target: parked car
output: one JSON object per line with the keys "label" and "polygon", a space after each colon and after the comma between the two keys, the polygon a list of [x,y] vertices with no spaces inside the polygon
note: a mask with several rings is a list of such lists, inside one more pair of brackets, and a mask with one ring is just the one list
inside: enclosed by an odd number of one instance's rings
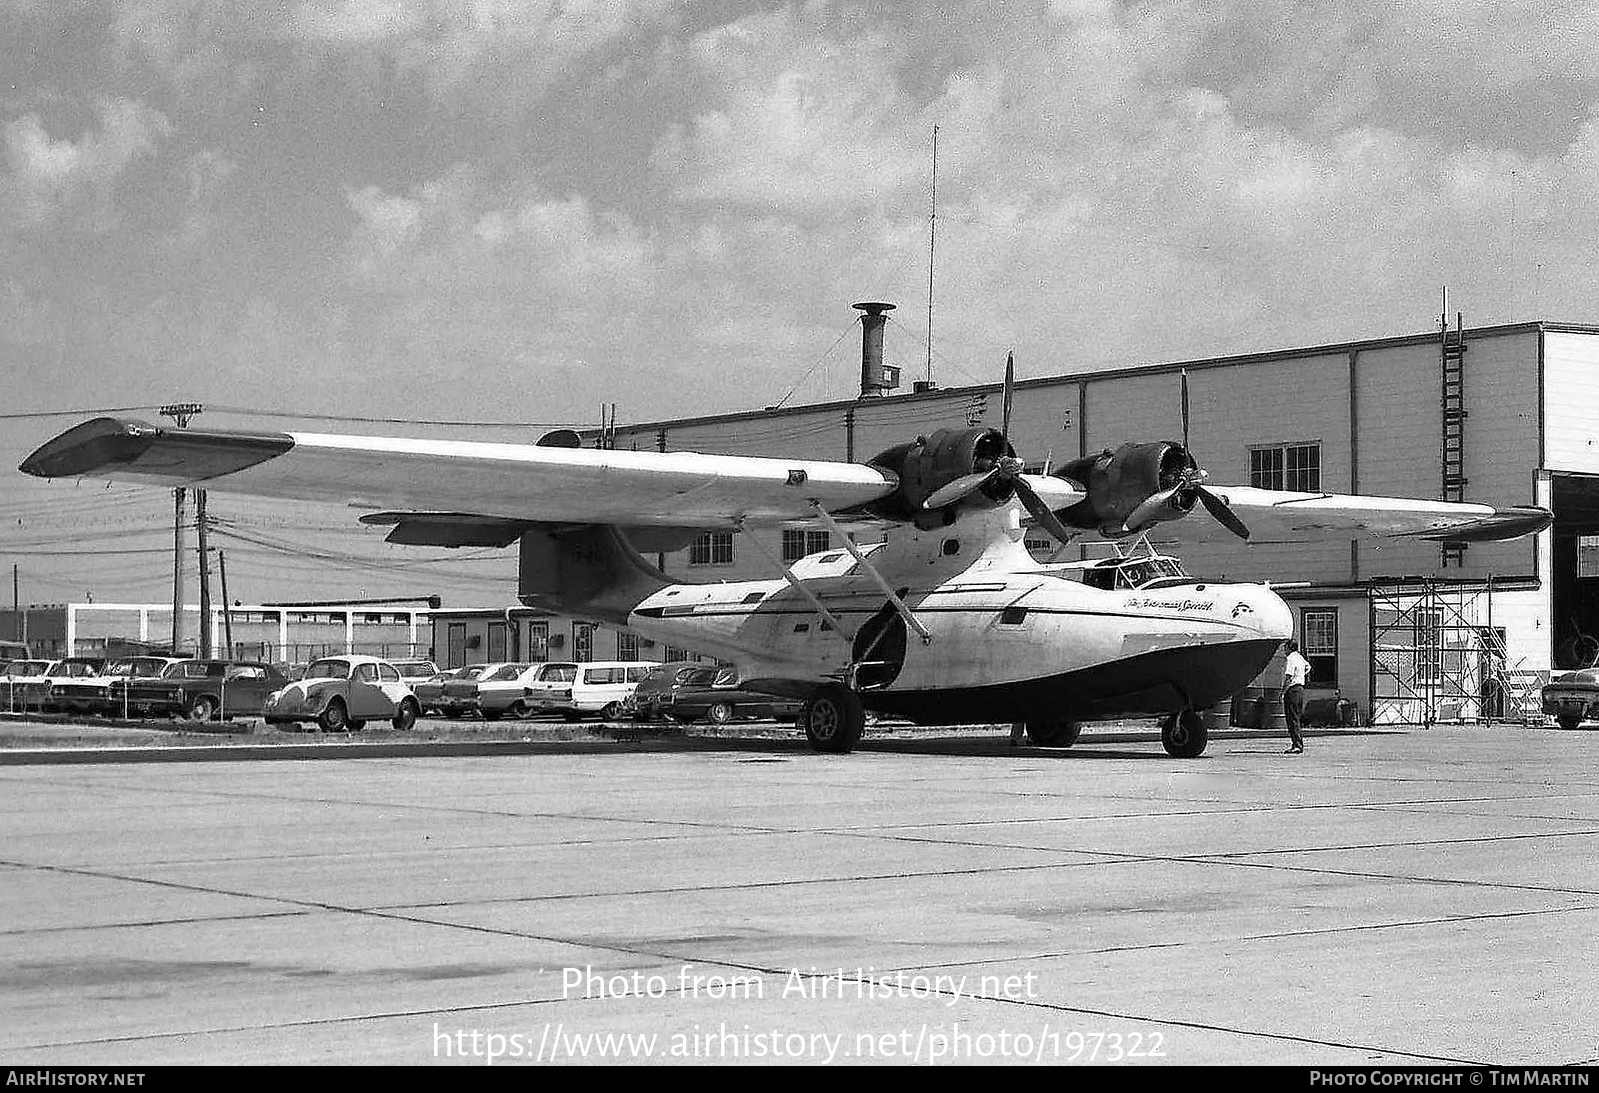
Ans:
{"label": "parked car", "polygon": [[30,686],[43,682],[48,689],[47,674],[58,662],[50,660],[20,660],[8,663],[0,676],[0,707],[11,713],[24,712],[27,708],[27,700]]}
{"label": "parked car", "polygon": [[193,658],[176,661],[168,666],[159,677],[152,679],[132,678],[112,684],[109,699],[114,705],[122,706],[139,716],[174,716],[196,721],[227,720],[234,717],[259,715],[269,694],[286,684],[287,680],[278,669],[261,662]]}
{"label": "parked car", "polygon": [[1599,719],[1599,668],[1590,668],[1567,673],[1553,680],[1542,688],[1541,697],[1543,713],[1556,719],[1562,728],[1570,730],[1578,727],[1582,721]]}
{"label": "parked car", "polygon": [[470,665],[458,670],[454,677],[443,682],[437,704],[437,710],[447,718],[457,718],[475,709],[477,692],[476,682],[482,675],[503,666],[503,661],[498,663]]}
{"label": "parked car", "polygon": [[551,713],[554,692],[567,689],[578,672],[580,665],[572,662],[551,662],[541,666],[539,673],[533,678],[524,682],[523,693],[525,708],[531,713]]}
{"label": "parked car", "polygon": [[577,668],[577,664],[556,662],[505,665],[493,673],[486,673],[477,680],[477,708],[485,720],[496,720],[504,716],[525,717],[535,711],[535,702],[528,692],[541,690],[544,682],[569,681]]}
{"label": "parked car", "polygon": [[421,709],[412,689],[403,682],[395,666],[374,657],[357,655],[325,657],[309,665],[302,680],[286,684],[267,698],[262,712],[268,725],[313,721],[324,731],[360,731],[369,720],[387,719],[400,731],[413,727]]}
{"label": "parked car", "polygon": [[637,685],[652,669],[660,666],[658,662],[592,662],[578,665],[571,681],[557,686],[547,692],[541,709],[562,714],[568,720],[575,721],[591,714],[607,720],[615,719],[621,714],[624,704]]}
{"label": "parked car", "polygon": [[55,660],[40,678],[17,681],[16,687],[18,693],[17,702],[25,709],[34,709],[43,712],[54,712],[57,708],[52,699],[53,689],[64,681],[91,677],[99,672],[104,662],[100,658],[74,657]]}
{"label": "parked car", "polygon": [[803,705],[800,701],[750,691],[741,687],[737,669],[724,667],[703,669],[690,675],[679,684],[669,715],[681,722],[706,721],[716,725],[725,724],[739,717],[775,719],[793,719],[798,717]]}
{"label": "parked car", "polygon": [[[166,668],[183,658],[159,656],[135,656],[117,658],[107,661],[99,671],[91,675],[57,678],[51,688],[49,704],[52,709],[70,713],[89,713],[112,716],[125,714],[122,700],[126,695],[125,681],[129,679],[153,680],[160,677]],[[116,703],[112,701],[113,687],[118,687]]]}
{"label": "parked car", "polygon": [[423,715],[440,712],[440,701],[442,697],[444,683],[456,677],[466,669],[458,668],[437,672],[427,679],[413,685],[413,691]]}
{"label": "parked car", "polygon": [[683,682],[695,674],[716,669],[701,662],[693,661],[677,661],[663,664],[646,674],[625,704],[626,712],[636,719],[653,721],[669,717],[675,704],[676,694]]}
{"label": "parked car", "polygon": [[491,662],[481,666],[482,670],[470,678],[463,676],[445,683],[441,704],[446,716],[481,713],[480,704],[481,687],[486,681],[502,676],[509,671],[514,676],[529,668],[527,663]]}

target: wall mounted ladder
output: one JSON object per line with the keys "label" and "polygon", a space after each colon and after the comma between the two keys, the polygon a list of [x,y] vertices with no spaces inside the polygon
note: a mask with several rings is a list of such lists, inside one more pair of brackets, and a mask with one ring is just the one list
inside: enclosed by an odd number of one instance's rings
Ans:
{"label": "wall mounted ladder", "polygon": [[[1455,330],[1449,330],[1447,310],[1441,325],[1441,500],[1463,502],[1467,480],[1465,473],[1465,423],[1468,415],[1464,402],[1464,360],[1467,349],[1461,313],[1457,312]],[[1463,567],[1466,545],[1462,543],[1445,543],[1441,545],[1440,567]]]}

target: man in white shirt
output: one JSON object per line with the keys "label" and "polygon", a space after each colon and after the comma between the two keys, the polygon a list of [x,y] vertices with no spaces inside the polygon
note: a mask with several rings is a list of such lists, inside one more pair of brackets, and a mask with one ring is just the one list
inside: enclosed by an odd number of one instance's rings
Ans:
{"label": "man in white shirt", "polygon": [[1284,668],[1284,682],[1282,697],[1285,720],[1290,739],[1286,754],[1298,754],[1304,751],[1303,739],[1299,728],[1304,706],[1304,687],[1310,671],[1310,663],[1300,652],[1297,641],[1289,640],[1286,647],[1287,653]]}

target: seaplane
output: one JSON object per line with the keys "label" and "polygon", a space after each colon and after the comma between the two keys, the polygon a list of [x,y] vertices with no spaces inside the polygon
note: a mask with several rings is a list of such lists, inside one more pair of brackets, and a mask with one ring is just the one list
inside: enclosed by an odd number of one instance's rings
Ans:
{"label": "seaplane", "polygon": [[[88,419],[43,444],[19,465],[22,473],[48,479],[92,478],[352,506],[399,545],[519,548],[518,597],[523,604],[622,626],[656,640],[735,662],[751,689],[802,700],[801,728],[815,750],[846,753],[859,742],[868,711],[925,724],[1020,723],[1038,746],[1070,747],[1088,720],[1159,718],[1164,750],[1191,759],[1206,750],[1206,725],[1200,713],[1254,680],[1294,630],[1289,607],[1268,585],[1196,580],[1176,558],[1141,545],[1092,561],[1038,562],[1023,542],[1034,526],[1064,545],[1084,536],[1131,544],[1160,523],[1190,518],[1199,508],[1240,539],[1265,526],[1276,535],[1411,536],[1462,542],[1502,540],[1538,532],[1553,521],[1545,508],[1213,486],[1188,447],[1186,384],[1182,440],[1137,441],[1061,464],[1029,469],[1009,441],[1015,362],[1007,360],[1001,428],[949,428],[914,437],[863,462],[586,448],[576,432],[558,429],[529,444],[288,432],[175,429],[112,416]],[[645,555],[681,549],[705,532],[780,527],[826,527],[840,546],[787,564],[752,534],[748,540],[771,561],[769,579],[687,584],[660,571]],[[855,542],[862,526],[881,529],[882,542]]]}

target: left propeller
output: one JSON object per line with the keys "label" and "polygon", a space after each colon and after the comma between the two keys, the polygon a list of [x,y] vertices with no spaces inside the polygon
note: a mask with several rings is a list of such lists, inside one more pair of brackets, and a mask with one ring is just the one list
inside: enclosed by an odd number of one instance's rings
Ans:
{"label": "left propeller", "polygon": [[1014,400],[1014,354],[1008,352],[1003,386],[1001,436],[1003,454],[996,457],[992,467],[959,477],[934,490],[923,502],[924,509],[933,510],[955,503],[977,491],[993,485],[1000,485],[1013,491],[1036,522],[1062,543],[1070,542],[1076,534],[1057,518],[1050,507],[1039,495],[1039,488],[1047,488],[1052,479],[1038,478],[1038,488],[1030,480],[1036,477],[1023,473],[1024,462],[1014,455],[1008,438]]}

